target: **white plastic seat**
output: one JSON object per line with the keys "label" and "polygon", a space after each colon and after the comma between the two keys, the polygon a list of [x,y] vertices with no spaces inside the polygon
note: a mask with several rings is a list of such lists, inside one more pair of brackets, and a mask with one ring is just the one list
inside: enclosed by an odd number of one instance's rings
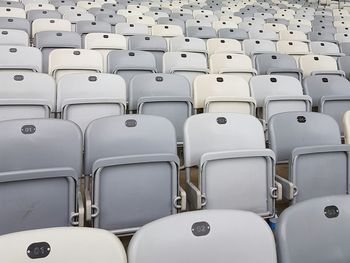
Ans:
{"label": "white plastic seat", "polygon": [[[51,228],[12,233],[0,237],[1,253],[7,252],[2,259],[7,261],[27,263],[38,260],[47,263],[63,262],[73,260],[78,263],[91,263],[101,260],[107,263],[117,262],[122,263],[127,263],[126,254],[123,245],[119,239],[107,231],[95,229],[83,228],[74,228],[62,227],[60,228]],[[75,244],[79,244],[85,248],[89,247],[93,249],[87,251],[82,249],[77,249]],[[37,253],[37,248],[41,248],[41,253]],[[99,253],[95,253],[95,249],[98,249]],[[24,250],[28,253],[23,253]]]}
{"label": "white plastic seat", "polygon": [[55,19],[41,18],[33,21],[32,26],[32,37],[34,37],[36,33],[44,31],[72,31],[72,29],[71,22],[67,20],[63,19]]}
{"label": "white plastic seat", "polygon": [[101,54],[97,51],[93,50],[77,49],[57,49],[50,52],[49,58],[48,73],[54,77],[57,80],[64,75],[73,73],[96,72],[103,72],[103,60]]}
{"label": "white plastic seat", "polygon": [[0,17],[15,18],[26,18],[26,14],[24,9],[20,8],[4,7],[0,7]]}
{"label": "white plastic seat", "polygon": [[308,42],[309,40],[307,38],[306,34],[300,31],[290,30],[284,30],[279,32],[279,38],[280,40],[293,41],[297,41]]}
{"label": "white plastic seat", "polygon": [[125,23],[121,22],[123,23],[117,23],[115,27],[115,32],[118,34],[125,35],[123,36],[142,35],[147,35],[149,32],[148,28],[146,25],[142,24],[133,24]]}
{"label": "white plastic seat", "polygon": [[1,30],[0,28],[0,45],[5,45],[24,46],[28,46],[29,44],[29,37],[27,33],[25,31],[13,29],[5,29]]}
{"label": "white plastic seat", "polygon": [[329,74],[344,75],[344,72],[338,70],[338,68],[337,63],[335,59],[329,56],[321,55],[305,55],[300,57],[299,62],[300,69],[304,71],[303,72],[304,76],[308,76],[314,74]]}
{"label": "white plastic seat", "polygon": [[208,55],[211,56],[212,54],[219,53],[242,53],[242,48],[241,43],[237,40],[233,39],[217,38],[207,39],[207,45]]}
{"label": "white plastic seat", "polygon": [[39,49],[33,47],[21,46],[7,46],[3,45],[5,46],[0,46],[0,70],[23,71],[27,71],[42,72],[42,55]]}
{"label": "white plastic seat", "polygon": [[276,47],[274,42],[270,40],[260,39],[245,39],[247,40],[243,40],[243,49],[246,55],[253,56],[257,54],[266,53],[275,53],[276,51]]}

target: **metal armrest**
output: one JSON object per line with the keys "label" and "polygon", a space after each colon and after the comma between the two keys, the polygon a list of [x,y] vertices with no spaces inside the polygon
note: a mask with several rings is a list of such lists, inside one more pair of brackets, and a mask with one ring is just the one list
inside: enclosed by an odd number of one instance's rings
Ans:
{"label": "metal armrest", "polygon": [[189,111],[189,116],[191,115],[192,111],[192,99],[191,97],[171,96],[154,96],[152,97],[142,97],[138,100],[137,107],[137,111],[138,113],[142,113],[143,108],[144,104],[150,103],[163,102],[180,102],[187,103],[187,104]]}
{"label": "metal armrest", "polygon": [[284,73],[297,73],[299,75],[299,79],[302,79],[303,75],[303,71],[301,69],[295,68],[286,69],[274,68],[269,68],[271,69],[267,70],[267,74]]}
{"label": "metal armrest", "polygon": [[341,101],[350,101],[350,95],[345,95],[345,94],[343,95],[339,95],[323,96],[320,101],[319,112],[324,112],[324,108],[326,103],[328,102]]}
{"label": "metal armrest", "polygon": [[341,70],[335,70],[333,71],[315,71],[311,72],[312,77],[314,75],[338,75],[342,77],[345,77],[345,72]]}
{"label": "metal armrest", "polygon": [[113,104],[117,104],[121,106],[123,112],[125,113],[126,105],[126,101],[122,99],[117,98],[113,99],[109,98],[85,98],[81,99],[77,98],[79,99],[67,99],[62,102],[60,109],[57,109],[57,112],[64,112],[69,106],[73,105],[92,104],[108,104],[106,103]]}
{"label": "metal armrest", "polygon": [[228,73],[249,73],[253,75],[257,75],[257,71],[256,70],[252,68],[253,69],[238,69],[226,68],[222,68],[219,70],[219,74]]}

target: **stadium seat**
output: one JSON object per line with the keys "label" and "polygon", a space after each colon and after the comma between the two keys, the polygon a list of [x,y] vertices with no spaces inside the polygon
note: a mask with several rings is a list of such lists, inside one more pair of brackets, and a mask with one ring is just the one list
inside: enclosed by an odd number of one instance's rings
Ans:
{"label": "stadium seat", "polygon": [[[274,179],[274,153],[265,147],[264,130],[258,119],[248,114],[228,113],[204,113],[202,114],[194,115],[187,119],[184,130],[184,165],[186,172],[186,188],[191,208],[198,209],[236,209],[252,211],[267,218],[275,215],[275,201],[278,196],[278,191]],[[193,167],[198,167],[198,189],[191,181],[191,171]],[[249,165],[250,169],[245,169],[246,165]]]}
{"label": "stadium seat", "polygon": [[18,231],[41,228],[76,225],[83,225],[84,220],[82,202],[79,192],[82,161],[82,152],[83,148],[81,132],[77,126],[71,122],[53,119],[20,119],[0,122],[0,128],[2,132],[0,138],[0,182],[2,200],[9,200],[1,204],[2,215],[0,219],[0,233],[5,234]]}
{"label": "stadium seat", "polygon": [[[173,263],[178,262],[186,255],[186,261],[196,263],[207,263],[217,261],[224,263],[232,262],[232,259],[247,263],[262,262],[277,263],[274,237],[267,224],[260,218],[252,213],[241,211],[235,211],[219,210],[217,211],[198,211],[180,214],[160,219],[145,226],[138,231],[131,240],[128,252],[128,259],[130,263],[140,263],[163,262]],[[165,252],[174,249],[178,252],[171,257]],[[220,254],[212,253],[212,249],[220,249]],[[247,226],[245,227],[235,227],[237,226]]]}
{"label": "stadium seat", "polygon": [[349,261],[350,257],[349,251],[347,245],[349,236],[348,229],[346,226],[349,219],[349,208],[350,196],[338,195],[340,196],[330,196],[309,200],[295,205],[285,210],[282,214],[277,225],[276,234],[276,238],[278,258],[279,262],[284,263],[295,262],[324,263],[334,261],[345,262]]}
{"label": "stadium seat", "polygon": [[29,37],[27,33],[25,31],[13,29],[3,29],[5,30],[0,29],[0,45],[15,46],[29,46]]}
{"label": "stadium seat", "polygon": [[[45,263],[52,263],[73,260],[79,263],[92,263],[101,260],[107,263],[115,263],[113,262],[123,263],[127,262],[125,250],[120,240],[107,231],[95,229],[59,227],[61,228],[52,228],[19,232],[6,235],[0,237],[1,251],[3,255],[3,260],[15,262],[20,262],[27,263],[39,260]],[[81,249],[76,248],[76,244],[81,244]],[[97,249],[99,253],[94,250]],[[92,248],[87,250],[86,248]]]}
{"label": "stadium seat", "polygon": [[283,184],[283,195],[285,199],[290,200],[293,204],[312,198],[331,195],[348,194],[349,190],[348,184],[346,183],[349,179],[348,171],[349,161],[347,157],[350,150],[350,145],[341,145],[341,137],[340,130],[336,121],[331,117],[324,114],[313,112],[289,112],[287,113],[282,113],[272,116],[268,124],[270,148],[275,152],[277,162],[285,162],[289,160],[289,171],[288,180],[278,177],[276,178]]}
{"label": "stadium seat", "polygon": [[329,56],[321,55],[305,55],[300,57],[299,62],[300,69],[303,71],[304,77],[317,74],[326,74],[339,75],[343,76],[344,72],[338,70],[338,68],[337,63],[335,59]]}
{"label": "stadium seat", "polygon": [[0,70],[22,71],[26,71],[41,72],[42,70],[42,55],[39,49],[33,47],[21,46],[0,46]]}
{"label": "stadium seat", "polygon": [[90,122],[96,119],[108,116],[124,114],[126,106],[126,88],[125,81],[120,76],[109,74],[99,74],[85,73],[79,74],[69,74],[60,78],[57,84],[57,113],[60,118],[75,122],[81,129],[83,133]]}
{"label": "stadium seat", "polygon": [[[94,227],[106,229],[118,234],[125,234],[135,232],[138,228],[151,221],[177,212],[182,203],[178,178],[178,170],[179,162],[176,152],[176,139],[175,130],[171,122],[162,117],[143,115],[122,115],[97,119],[90,124],[85,133],[85,175],[91,177],[93,188],[91,201],[87,204],[87,220],[92,222]],[[92,201],[92,207],[88,206]]]}

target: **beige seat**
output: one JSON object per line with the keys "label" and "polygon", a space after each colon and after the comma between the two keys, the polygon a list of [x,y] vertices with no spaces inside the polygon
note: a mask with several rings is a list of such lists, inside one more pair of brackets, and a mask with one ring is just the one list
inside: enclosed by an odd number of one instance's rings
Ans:
{"label": "beige seat", "polygon": [[237,22],[236,24],[234,21],[215,21],[212,23],[212,27],[217,31],[220,29],[225,28],[238,28]]}
{"label": "beige seat", "polygon": [[33,10],[55,10],[55,6],[51,4],[41,3],[29,3],[25,5],[25,11],[27,12]]}
{"label": "beige seat", "polygon": [[107,33],[90,33],[86,35],[85,40],[85,49],[97,50],[97,51],[101,53],[103,60],[104,70],[106,73],[107,67],[107,57],[108,53],[112,50],[126,50],[127,48],[127,41],[125,37],[123,35]]}
{"label": "beige seat", "polygon": [[142,12],[135,10],[133,10],[121,9],[116,12],[118,13],[116,14],[121,15],[127,18],[127,17],[132,16],[141,16],[143,15]]}
{"label": "beige seat", "polygon": [[279,32],[279,38],[280,40],[295,41],[309,42],[308,38],[307,40],[307,35],[301,31],[291,30],[283,30]]}
{"label": "beige seat", "polygon": [[166,38],[181,36],[183,36],[183,31],[181,27],[177,25],[167,25],[161,24],[163,25],[156,25],[152,26],[151,31],[152,35],[165,37]]}
{"label": "beige seat", "polygon": [[216,53],[242,53],[242,49],[241,44],[238,40],[233,39],[217,38],[207,39],[207,48],[209,56]]}
{"label": "beige seat", "polygon": [[304,55],[306,56],[301,56],[299,60],[299,66],[302,71],[303,69],[303,73],[304,77],[309,76],[313,74],[322,74],[326,73],[331,74],[344,75],[344,73],[340,71],[338,71],[338,68],[336,60],[332,57],[323,55]]}
{"label": "beige seat", "polygon": [[97,2],[91,1],[78,1],[76,6],[79,7],[83,8],[87,10],[89,10],[91,8],[101,8],[101,4]]}
{"label": "beige seat", "polygon": [[244,78],[247,82],[254,75],[256,75],[256,70],[252,67],[252,62],[249,56],[242,54],[219,53],[211,55],[209,61],[210,72],[213,74],[230,74]]}
{"label": "beige seat", "polygon": [[4,7],[0,7],[0,17],[17,18],[26,18],[26,14],[24,9],[20,8]]}
{"label": "beige seat", "polygon": [[127,6],[127,10],[137,11],[142,13],[143,14],[149,11],[149,7],[143,5],[129,4]]}
{"label": "beige seat", "polygon": [[143,15],[141,16],[128,16],[127,19],[127,23],[134,24],[143,24],[149,27],[151,27],[156,24],[156,23],[155,19],[150,16],[147,16]]}
{"label": "beige seat", "polygon": [[103,61],[102,56],[99,52],[94,50],[76,49],[56,49],[51,52],[49,56],[48,73],[54,77],[57,80],[64,75],[73,73],[96,72],[103,72]]}
{"label": "beige seat", "polygon": [[196,77],[194,81],[193,94],[193,101],[195,110],[203,109],[204,112],[232,112],[250,114],[255,114],[255,100],[250,95],[249,85],[247,81],[240,77],[222,74],[210,74],[206,75],[201,75]]}
{"label": "beige seat", "polygon": [[300,41],[281,40],[276,43],[277,53],[292,55],[296,60],[298,62],[300,56],[309,54],[310,53],[308,44],[304,42]]}
{"label": "beige seat", "polygon": [[34,37],[36,33],[44,31],[72,31],[72,28],[71,23],[69,20],[61,19],[55,19],[41,18],[33,21],[32,26],[32,37]]}
{"label": "beige seat", "polygon": [[284,30],[288,30],[287,29],[286,25],[278,23],[267,23],[264,25],[264,29],[269,29],[274,31],[278,33],[279,32]]}

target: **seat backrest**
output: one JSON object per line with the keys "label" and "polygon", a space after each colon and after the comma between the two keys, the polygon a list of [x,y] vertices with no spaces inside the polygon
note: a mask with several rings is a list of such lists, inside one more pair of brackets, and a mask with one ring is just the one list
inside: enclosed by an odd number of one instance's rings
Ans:
{"label": "seat backrest", "polygon": [[151,30],[152,34],[152,35],[166,37],[171,37],[182,36],[183,34],[182,28],[180,26],[174,25],[153,25]]}
{"label": "seat backrest", "polygon": [[22,30],[26,32],[29,36],[31,30],[31,26],[28,20],[24,18],[14,18],[4,17],[0,17],[1,30],[2,29],[13,29]]}
{"label": "seat backrest", "polygon": [[218,30],[218,37],[223,38],[227,38],[241,40],[247,39],[249,37],[247,32],[245,30],[236,28],[223,28]]}
{"label": "seat backrest", "polygon": [[29,44],[29,37],[27,33],[25,31],[13,29],[3,29],[5,30],[0,30],[0,45],[5,45],[24,46],[28,46]]}
{"label": "seat backrest", "polygon": [[325,263],[334,261],[339,262],[348,262],[350,259],[350,253],[347,245],[349,241],[349,229],[346,227],[350,218],[350,209],[349,211],[350,197],[347,195],[337,195],[311,199],[297,204],[290,207],[285,210],[280,217],[277,225],[276,234],[277,249],[279,262],[284,263],[298,262],[321,263]]}
{"label": "seat backrest", "polygon": [[308,33],[308,37],[310,41],[318,41],[333,42],[335,41],[334,36],[334,34],[326,32],[317,32],[313,31]]}
{"label": "seat backrest", "polygon": [[44,31],[72,31],[72,28],[70,20],[60,19],[59,19],[39,18],[39,19],[34,20],[32,24],[32,37],[34,37],[36,33]]}
{"label": "seat backrest", "polygon": [[[117,262],[120,263],[127,263],[125,250],[120,240],[112,234],[107,231],[103,230],[87,228],[73,228],[63,227],[61,228],[51,228],[12,233],[7,235],[1,236],[0,243],[2,248],[3,260],[9,260],[17,262],[29,263],[36,259],[46,263],[62,262],[72,260],[78,263],[92,263],[101,260],[107,263]],[[76,244],[81,244],[84,248],[88,247],[95,248],[88,251],[81,250],[76,248]],[[93,249],[98,249],[101,253],[95,253]],[[36,252],[40,248],[40,253]]]}
{"label": "seat backrest", "polygon": [[245,39],[247,40],[243,40],[243,49],[246,54],[250,56],[261,53],[275,53],[276,51],[276,47],[274,43],[270,40],[261,39]]}
{"label": "seat backrest", "polygon": [[[184,129],[184,146],[185,166],[188,167],[199,165],[201,156],[206,153],[221,151],[252,149],[265,149],[265,142],[263,129],[261,124],[258,119],[250,115],[234,113],[205,113],[203,114],[194,115],[187,119]],[[211,142],[204,144],[203,141]]]}
{"label": "seat backrest", "polygon": [[327,96],[350,95],[350,82],[345,78],[340,76],[332,75],[315,75],[307,77],[303,80],[303,85],[305,94],[310,96],[312,98],[313,106],[320,106],[320,101],[322,97]]}
{"label": "seat backrest", "polygon": [[278,39],[278,35],[274,30],[268,29],[252,29],[248,31],[249,35],[249,38],[252,39],[258,39],[273,40],[271,41],[276,40]]}
{"label": "seat backrest", "polygon": [[308,40],[306,34],[300,31],[290,30],[283,30],[279,32],[279,36],[280,40],[295,41],[306,41]]}
{"label": "seat backrest", "polygon": [[217,34],[216,33],[215,29],[212,27],[204,26],[206,27],[198,26],[190,26],[192,27],[187,27],[186,32],[186,36],[190,37],[194,37],[198,38],[205,39],[215,38]]}
{"label": "seat backrest", "polygon": [[124,23],[126,22],[126,18],[124,16],[115,14],[97,14],[96,16],[95,14],[96,21],[103,21],[108,23],[114,26],[119,23]]}
{"label": "seat backrest", "polygon": [[27,19],[31,22],[37,19],[42,18],[46,18],[59,19],[61,18],[61,14],[57,11],[55,10],[29,10],[31,11],[27,11]]}
{"label": "seat backrest", "polygon": [[337,71],[338,69],[337,63],[335,59],[329,56],[321,55],[304,55],[306,56],[301,56],[299,59],[299,65],[301,70],[303,70],[303,73],[305,77],[310,75],[314,72],[331,71]]}
{"label": "seat backrest", "polygon": [[[2,120],[32,118],[46,118],[50,117],[50,113],[55,111],[56,97],[56,85],[54,79],[50,76],[41,73],[27,72],[16,73],[10,72],[0,72],[0,79],[1,83],[0,90],[0,120]],[[44,108],[48,106],[48,109]]]}
{"label": "seat backrest", "polygon": [[33,47],[21,46],[0,46],[0,69],[5,70],[25,70],[29,71],[42,72],[42,55],[39,49]]}
{"label": "seat backrest", "polygon": [[163,72],[166,73],[171,73],[179,70],[180,71],[197,71],[206,72],[207,70],[207,62],[205,57],[200,54],[196,53],[184,52],[168,52],[164,54],[163,61]]}
{"label": "seat backrest", "polygon": [[231,99],[236,97],[241,99],[250,97],[250,93],[249,86],[246,80],[240,77],[231,75],[219,74],[208,74],[206,75],[202,75],[195,78],[193,90],[194,106],[195,109],[204,108],[205,106],[205,102],[208,97],[226,97]]}
{"label": "seat backrest", "polygon": [[20,8],[12,7],[0,7],[0,17],[13,18],[26,18],[26,14],[24,9]]}
{"label": "seat backrest", "polygon": [[307,43],[301,41],[291,40],[281,40],[276,43],[277,51],[278,53],[294,55],[301,55],[308,54],[309,52],[309,48]]}
{"label": "seat backrest", "polygon": [[276,69],[291,69],[289,70],[297,69],[297,64],[295,60],[292,56],[285,54],[273,53],[275,54],[262,54],[256,55],[254,59],[255,63],[255,67],[257,71],[258,74],[261,75],[268,74],[271,70]]}
{"label": "seat backrest", "polygon": [[148,28],[146,25],[142,24],[138,24],[122,23],[117,23],[116,26],[115,30],[117,34],[120,34],[125,36],[140,35],[148,35]]}
{"label": "seat backrest", "polygon": [[98,51],[82,49],[55,49],[50,53],[49,58],[48,73],[58,79],[63,75],[67,73],[86,71],[101,72],[103,71],[103,62],[101,54]]}
{"label": "seat backrest", "polygon": [[277,161],[285,161],[289,160],[291,154],[294,149],[298,147],[324,145],[337,145],[341,144],[341,137],[339,128],[337,122],[330,116],[314,112],[287,112],[274,115],[270,118],[268,125],[270,148],[275,152]]}
{"label": "seat backrest", "polygon": [[109,23],[101,21],[87,21],[83,20],[85,21],[78,21],[76,24],[76,26],[75,31],[81,35],[91,33],[111,33],[112,31],[111,25]]}
{"label": "seat backrest", "polygon": [[90,123],[85,133],[85,157],[84,161],[85,165],[84,170],[86,176],[93,172],[93,166],[96,161],[103,158],[141,155],[154,154],[176,154],[176,137],[174,128],[170,121],[162,117],[143,115],[124,115],[120,116],[115,116],[98,119]]}
{"label": "seat backrest", "polygon": [[335,43],[317,41],[312,41],[314,42],[310,42],[310,50],[313,54],[328,55],[333,56],[331,55],[339,56],[340,54],[339,46]]}
{"label": "seat backrest", "polygon": [[137,110],[138,103],[141,98],[150,97],[167,97],[171,100],[171,97],[183,97],[191,98],[191,87],[188,81],[185,77],[175,74],[164,74],[141,74],[136,76],[130,81],[129,96],[129,110]]}
{"label": "seat backrest", "polygon": [[169,51],[174,52],[178,51],[183,52],[187,52],[200,53],[207,54],[206,43],[203,39],[198,38],[188,37],[178,36],[180,37],[175,37],[170,39],[169,42]]}
{"label": "seat backrest", "polygon": [[237,40],[233,39],[215,38],[213,38],[207,40],[207,46],[208,54],[209,56],[215,53],[241,53],[242,51],[241,43]]}
{"label": "seat backrest", "polygon": [[[63,114],[62,118],[74,121],[84,131],[89,123],[94,119],[106,116],[123,114],[126,103],[126,87],[124,79],[118,75],[106,74],[80,73],[82,74],[69,74],[61,77],[57,84],[57,111]],[[112,105],[117,103],[121,104],[113,107]]]}
{"label": "seat backrest", "polygon": [[241,54],[221,53],[216,53],[218,54],[213,54],[210,58],[209,62],[209,66],[211,71],[211,73],[216,73],[241,72],[240,70],[244,70],[251,69],[253,68],[251,58],[246,55]]}
{"label": "seat backrest", "polygon": [[74,11],[72,12],[67,12],[63,14],[63,19],[70,21],[73,25],[80,21],[94,21],[95,19],[94,15],[91,14],[86,11],[83,13]]}
{"label": "seat backrest", "polygon": [[[141,263],[162,262],[175,263],[182,259],[182,255],[186,257],[188,261],[195,263],[206,263],[218,260],[223,263],[232,262],[232,257],[241,262],[252,263],[257,261],[275,263],[277,262],[273,235],[267,224],[258,216],[250,212],[230,210],[206,210],[202,211],[189,212],[163,218],[146,225],[135,234],[130,243],[128,251],[128,259],[130,263]],[[171,248],[179,252],[170,257],[164,252]],[[220,255],[211,253],[210,250],[220,248]],[[236,227],[241,225],[247,226],[246,228]],[[176,238],[179,242],[170,242]],[[199,254],[193,253],[195,251],[202,251]]]}
{"label": "seat backrest", "polygon": [[98,33],[88,33],[85,37],[85,41],[84,47],[87,49],[101,50],[120,49],[124,50],[127,49],[127,42],[126,38],[122,35],[111,33],[102,33],[96,32]]}
{"label": "seat backrest", "polygon": [[255,99],[258,107],[264,107],[266,97],[275,96],[303,96],[303,91],[301,83],[295,78],[289,76],[275,75],[259,75],[257,76],[253,76],[250,80],[250,86],[251,94]]}

